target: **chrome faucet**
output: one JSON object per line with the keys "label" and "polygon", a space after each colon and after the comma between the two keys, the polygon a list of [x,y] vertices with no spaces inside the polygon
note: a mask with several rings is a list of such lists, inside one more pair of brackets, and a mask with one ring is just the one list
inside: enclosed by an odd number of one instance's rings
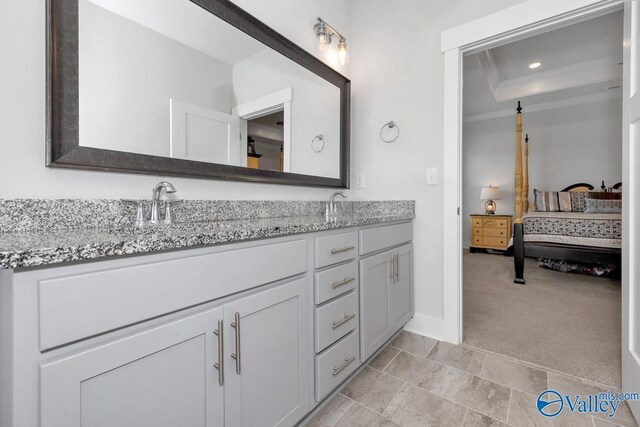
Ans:
{"label": "chrome faucet", "polygon": [[344,200],[348,197],[341,191],[335,191],[330,197],[328,203],[327,201],[325,212],[327,216],[336,215],[337,213],[337,207],[335,203],[335,199],[337,196],[341,196]]}
{"label": "chrome faucet", "polygon": [[174,186],[170,183],[166,181],[162,181],[156,185],[153,190],[152,196],[151,217],[149,223],[155,225],[161,223],[166,223],[171,221],[170,211],[165,213],[165,217],[164,220],[160,220],[160,199],[163,189],[166,194],[171,194],[177,191]]}

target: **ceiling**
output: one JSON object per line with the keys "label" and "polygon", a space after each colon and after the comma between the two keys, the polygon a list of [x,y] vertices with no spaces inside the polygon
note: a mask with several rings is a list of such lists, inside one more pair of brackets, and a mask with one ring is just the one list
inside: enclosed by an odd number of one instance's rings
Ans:
{"label": "ceiling", "polygon": [[248,127],[247,131],[250,136],[254,137],[257,141],[262,142],[276,144],[279,146],[284,140],[284,130],[283,126],[284,122],[284,111],[277,111],[277,112],[254,118],[248,121]]}
{"label": "ceiling", "polygon": [[[465,122],[500,116],[506,113],[512,114],[519,99],[531,111],[576,104],[620,96],[620,87],[622,76],[623,21],[622,10],[612,13],[464,57],[464,110]],[[530,69],[529,64],[536,61],[543,63],[539,68]]]}
{"label": "ceiling", "polygon": [[233,65],[265,48],[265,45],[193,3],[189,1],[179,0],[85,0],[157,32],[228,64]]}

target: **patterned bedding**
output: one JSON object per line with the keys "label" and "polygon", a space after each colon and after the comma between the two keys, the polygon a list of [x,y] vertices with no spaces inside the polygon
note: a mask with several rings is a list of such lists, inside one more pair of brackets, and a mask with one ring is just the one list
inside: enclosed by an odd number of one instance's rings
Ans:
{"label": "patterned bedding", "polygon": [[603,214],[576,212],[530,212],[523,217],[525,242],[544,242],[607,248],[621,248],[621,239],[622,233],[621,214]]}

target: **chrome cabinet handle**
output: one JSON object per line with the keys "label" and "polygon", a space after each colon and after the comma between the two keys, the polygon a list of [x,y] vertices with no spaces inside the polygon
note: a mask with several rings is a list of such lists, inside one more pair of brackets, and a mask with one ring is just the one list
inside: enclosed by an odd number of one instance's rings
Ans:
{"label": "chrome cabinet handle", "polygon": [[332,322],[332,329],[336,329],[355,317],[357,315],[354,313],[348,315],[344,315],[344,318],[338,321],[336,321]]}
{"label": "chrome cabinet handle", "polygon": [[351,278],[346,278],[340,281],[332,283],[332,288],[335,289],[342,286],[352,282],[355,280],[355,277],[349,277]]}
{"label": "chrome cabinet handle", "polygon": [[339,248],[335,249],[335,248],[331,250],[331,254],[333,255],[349,251],[355,249],[355,246],[351,246],[347,247]]}
{"label": "chrome cabinet handle", "polygon": [[391,264],[392,262],[392,278],[394,283],[397,283],[398,279],[397,272],[398,267],[397,260],[397,255],[395,254],[393,254]]}
{"label": "chrome cabinet handle", "polygon": [[391,272],[390,275],[391,281],[392,279],[395,284],[395,258],[396,257],[392,256],[389,262],[390,262],[390,268]]}
{"label": "chrome cabinet handle", "polygon": [[395,255],[396,261],[396,282],[399,282],[400,280],[399,258],[399,254],[397,254]]}
{"label": "chrome cabinet handle", "polygon": [[231,357],[235,360],[236,364],[236,373],[239,374],[241,373],[241,345],[240,332],[241,334],[240,327],[240,313],[236,312],[235,315],[235,321],[229,325],[235,329],[235,342],[236,352],[231,354]]}
{"label": "chrome cabinet handle", "polygon": [[217,325],[217,329],[213,332],[218,338],[218,362],[213,365],[218,371],[218,376],[219,384],[222,385],[224,384],[224,337],[223,320],[218,320]]}
{"label": "chrome cabinet handle", "polygon": [[349,358],[345,358],[345,362],[339,367],[336,368],[335,366],[333,369],[333,376],[336,376],[343,370],[351,363],[356,359],[356,356],[355,355]]}

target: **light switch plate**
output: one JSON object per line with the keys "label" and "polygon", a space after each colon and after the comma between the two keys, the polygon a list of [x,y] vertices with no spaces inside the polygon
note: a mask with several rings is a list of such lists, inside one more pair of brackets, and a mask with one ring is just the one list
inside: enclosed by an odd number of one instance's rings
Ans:
{"label": "light switch plate", "polygon": [[437,185],[437,168],[427,168],[427,180],[426,184],[429,185]]}
{"label": "light switch plate", "polygon": [[356,180],[356,187],[359,189],[364,189],[365,187],[365,178],[364,174],[358,174]]}

